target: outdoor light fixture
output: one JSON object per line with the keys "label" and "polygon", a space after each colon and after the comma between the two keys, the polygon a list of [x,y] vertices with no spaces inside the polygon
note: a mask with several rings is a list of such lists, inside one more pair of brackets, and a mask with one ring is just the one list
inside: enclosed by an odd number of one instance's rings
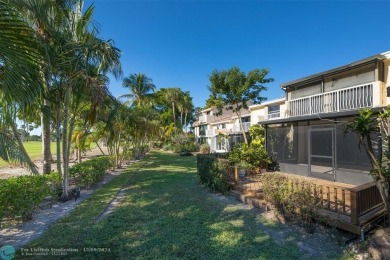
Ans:
{"label": "outdoor light fixture", "polygon": [[390,86],[387,86],[387,97],[390,97]]}

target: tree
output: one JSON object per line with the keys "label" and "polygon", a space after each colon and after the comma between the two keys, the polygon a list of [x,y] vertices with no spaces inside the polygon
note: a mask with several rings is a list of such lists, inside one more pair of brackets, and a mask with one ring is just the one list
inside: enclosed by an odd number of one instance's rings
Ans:
{"label": "tree", "polygon": [[123,95],[118,98],[128,98],[131,103],[135,103],[139,106],[150,106],[152,99],[152,94],[156,88],[151,78],[148,78],[145,74],[139,73],[137,74],[132,74],[128,77],[125,77],[122,84],[124,88],[129,88],[131,92],[130,94]]}
{"label": "tree", "polygon": [[264,129],[259,125],[254,125],[250,127],[249,131],[251,138],[251,144],[245,144],[247,143],[235,145],[232,151],[229,155],[229,161],[237,164],[244,163],[253,169],[258,170],[265,167],[266,163],[271,163],[271,160],[265,148],[265,142]]}
{"label": "tree", "polygon": [[246,76],[238,67],[234,67],[227,70],[217,71],[213,71],[209,78],[211,83],[209,88],[212,98],[219,101],[215,103],[220,115],[225,105],[227,110],[232,110],[237,116],[239,120],[242,133],[246,144],[248,144],[248,140],[242,125],[241,108],[248,109],[248,103],[251,102],[255,104],[258,104],[267,99],[260,96],[261,92],[268,89],[262,84],[265,84],[273,81],[273,78],[266,78],[268,73],[268,69],[257,69],[251,70]]}
{"label": "tree", "polygon": [[[359,111],[359,115],[355,116],[354,120],[346,125],[346,132],[353,132],[357,134],[359,138],[359,145],[363,146],[367,154],[370,161],[371,167],[370,173],[379,191],[388,213],[390,217],[390,196],[389,192],[390,174],[390,107],[386,107],[377,117],[371,109],[363,109]],[[379,134],[377,143],[372,137],[375,133]],[[376,153],[374,147],[378,147],[378,151]],[[382,150],[387,147],[387,152]]]}
{"label": "tree", "polygon": [[[16,108],[20,111],[26,111],[32,108],[30,104],[43,93],[43,84],[40,72],[40,65],[43,59],[42,55],[39,51],[34,32],[31,28],[28,23],[24,21],[23,15],[14,4],[16,2],[0,1],[0,86],[1,104],[0,119],[2,119],[0,125],[0,137],[2,140],[0,143],[0,157],[6,161],[17,161],[21,163],[27,163],[34,173],[38,173],[35,166],[25,151],[17,132],[15,110],[10,114],[10,107]],[[11,138],[8,131],[11,127],[15,139]]]}
{"label": "tree", "polygon": [[178,88],[166,88],[164,93],[164,97],[166,101],[171,103],[171,105],[173,113],[173,122],[176,127],[176,110],[177,104],[180,100],[182,93],[180,89]]}
{"label": "tree", "polygon": [[184,127],[185,132],[187,132],[187,123],[188,115],[191,115],[193,109],[192,96],[191,98],[189,91],[182,93],[181,98],[178,103],[178,109],[180,112],[180,120],[182,128]]}

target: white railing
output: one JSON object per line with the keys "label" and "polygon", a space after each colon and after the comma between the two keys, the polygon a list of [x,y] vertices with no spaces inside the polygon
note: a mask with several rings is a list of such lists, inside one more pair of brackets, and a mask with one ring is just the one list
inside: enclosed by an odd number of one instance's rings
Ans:
{"label": "white railing", "polygon": [[368,84],[360,85],[329,92],[292,100],[288,101],[289,111],[289,116],[292,117],[324,113],[336,112],[341,111],[350,110],[368,107],[373,107],[373,97],[374,83],[370,83]]}
{"label": "white railing", "polygon": [[268,113],[267,117],[268,121],[269,119],[280,118],[280,111],[276,111]]}
{"label": "white railing", "polygon": [[[246,133],[249,129],[251,124],[250,122],[244,122],[243,124],[243,128]],[[233,125],[233,132],[241,132],[241,129],[240,124],[237,124]]]}

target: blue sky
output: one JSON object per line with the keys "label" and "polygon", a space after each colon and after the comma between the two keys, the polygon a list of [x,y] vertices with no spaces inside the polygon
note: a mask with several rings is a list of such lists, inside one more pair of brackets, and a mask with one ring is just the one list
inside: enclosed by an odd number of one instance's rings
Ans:
{"label": "blue sky", "polygon": [[[157,88],[168,87],[179,87],[185,91],[190,91],[195,106],[203,107],[209,95],[209,76],[213,70],[227,69],[236,66],[246,72],[255,68],[266,68],[270,70],[269,76],[276,80],[268,85],[268,90],[262,94],[270,100],[281,97],[283,93],[279,87],[282,83],[347,64],[382,52],[390,50],[390,1],[253,1],[185,0],[181,1],[85,0],[85,7],[93,3],[95,7],[94,20],[100,25],[102,38],[114,40],[116,46],[123,52],[121,60],[125,76],[140,72],[152,78]],[[115,97],[129,92],[122,86],[122,81],[111,78],[110,89]]]}

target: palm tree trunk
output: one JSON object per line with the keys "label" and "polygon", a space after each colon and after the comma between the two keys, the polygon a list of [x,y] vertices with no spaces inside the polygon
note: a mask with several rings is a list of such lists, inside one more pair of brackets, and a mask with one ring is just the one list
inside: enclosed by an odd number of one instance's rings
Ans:
{"label": "palm tree trunk", "polygon": [[173,119],[175,127],[176,127],[176,122],[175,107],[175,102],[172,102],[173,114]]}
{"label": "palm tree trunk", "polygon": [[185,131],[187,134],[187,117],[188,113],[186,111],[185,113],[185,117],[184,121]]}
{"label": "palm tree trunk", "polygon": [[50,117],[50,108],[48,100],[45,99],[44,102],[41,113],[42,135],[42,154],[43,170],[43,174],[49,174],[51,171],[52,156],[51,151],[51,144]]}
{"label": "palm tree trunk", "polygon": [[102,155],[106,155],[98,143],[98,142],[99,141],[95,142],[100,151],[101,151]]}
{"label": "palm tree trunk", "polygon": [[61,141],[60,118],[60,107],[58,104],[56,114],[57,118],[56,127],[56,157],[57,163],[56,161],[57,166],[57,170],[59,174],[59,175],[62,179],[62,174],[61,155]]}
{"label": "palm tree trunk", "polygon": [[68,82],[65,88],[64,109],[63,134],[62,142],[63,140],[62,146],[63,154],[62,152],[63,160],[63,173],[62,184],[63,192],[61,196],[62,200],[68,200],[69,178],[69,157],[68,140],[69,113],[70,101],[71,87]]}

